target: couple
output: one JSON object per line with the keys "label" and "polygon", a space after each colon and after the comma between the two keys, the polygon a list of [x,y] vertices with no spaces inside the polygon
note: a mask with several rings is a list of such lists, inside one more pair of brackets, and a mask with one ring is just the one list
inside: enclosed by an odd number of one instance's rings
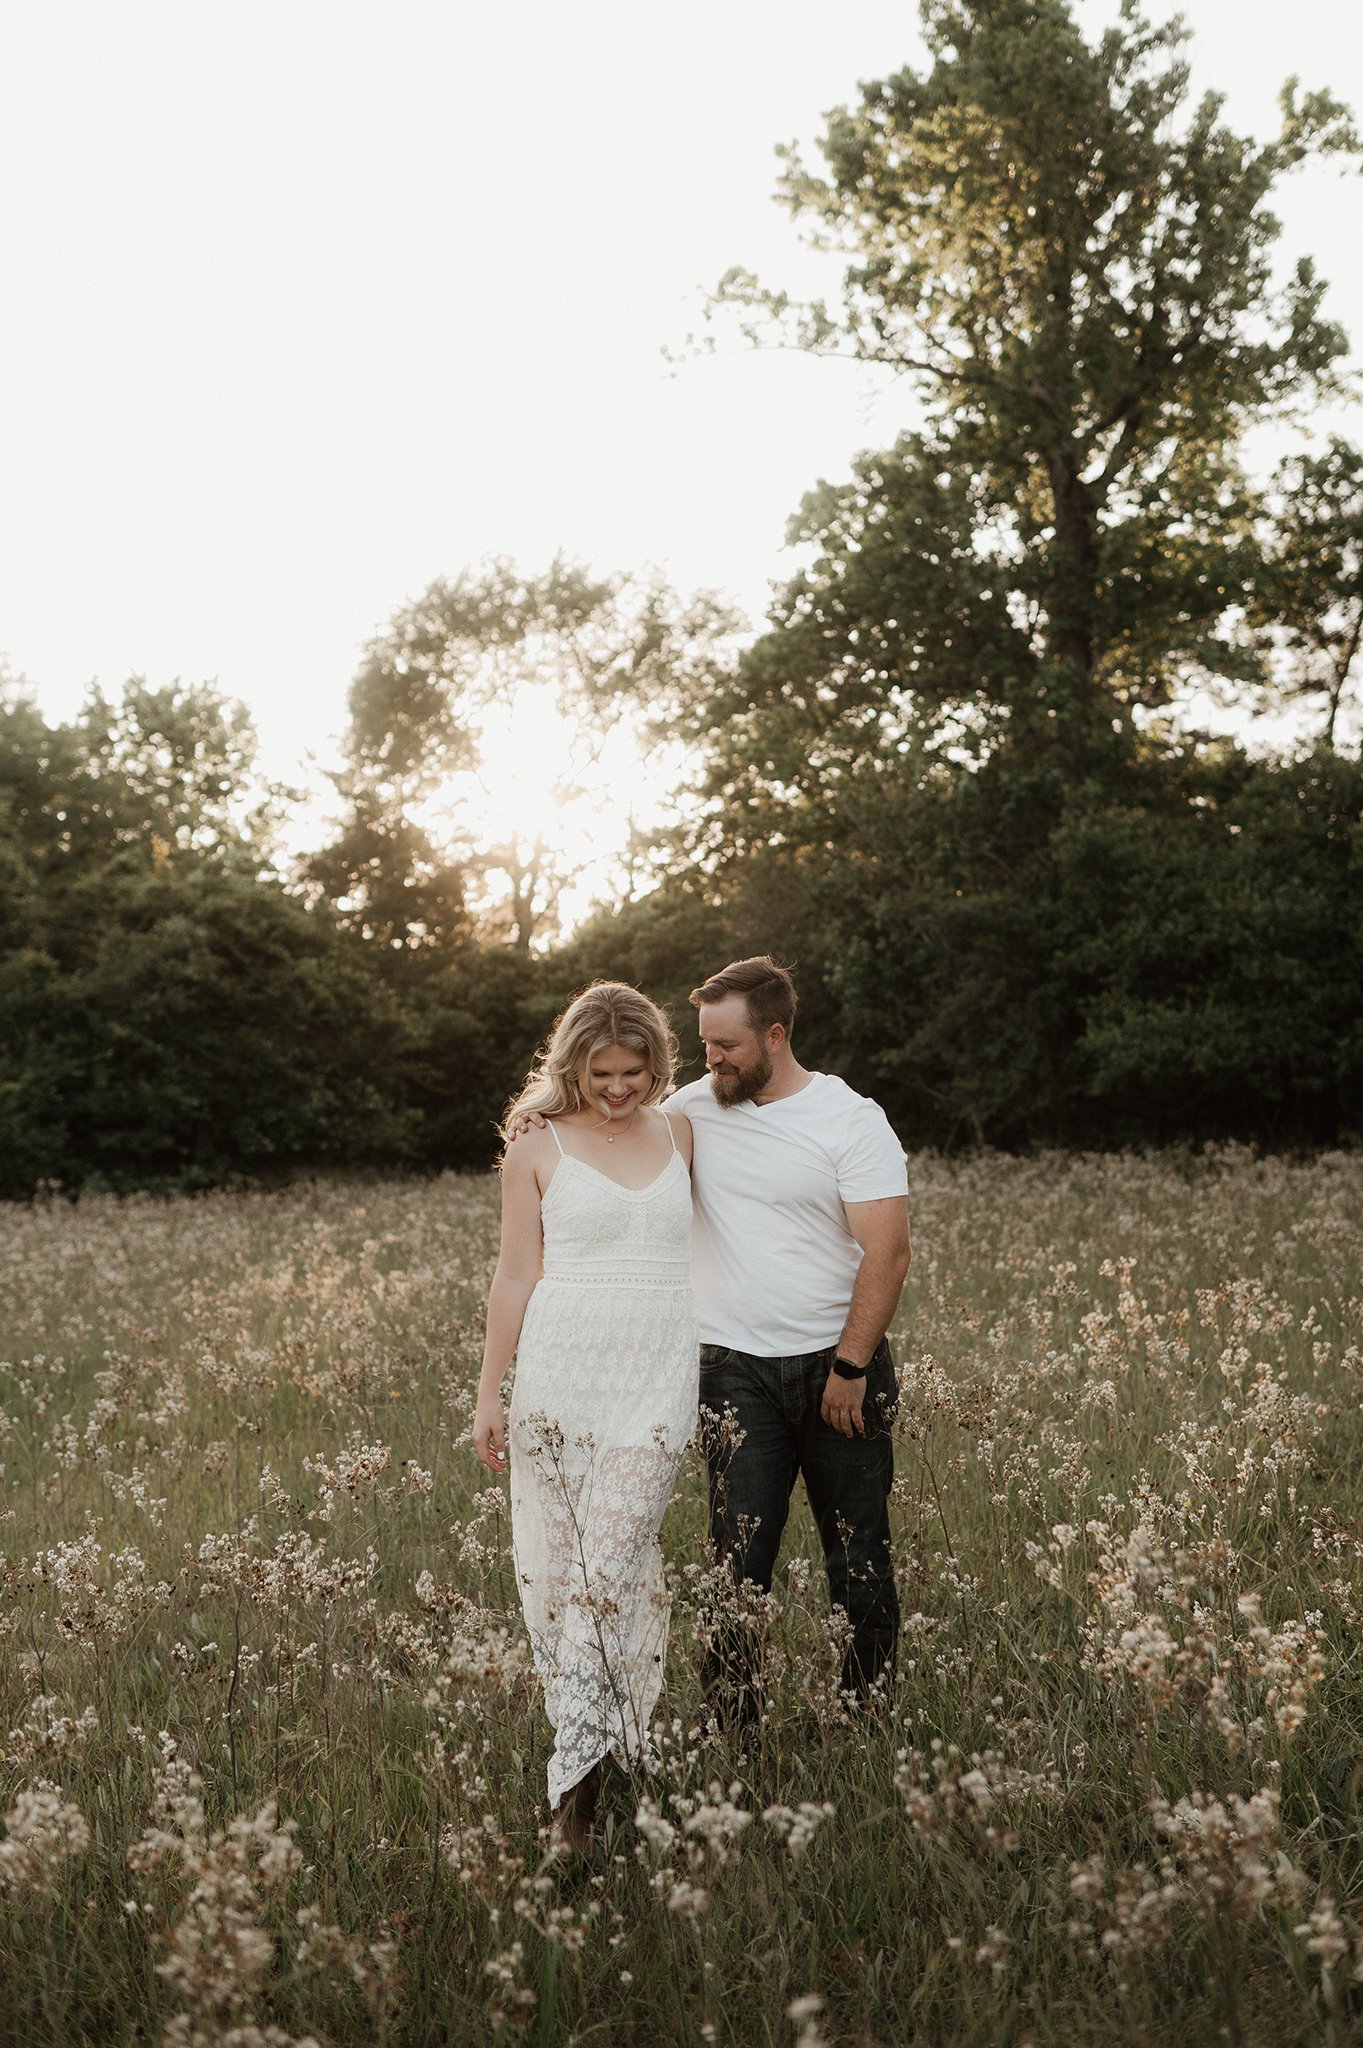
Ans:
{"label": "couple", "polygon": [[[625,983],[598,983],[577,996],[554,1026],[543,1060],[505,1117],[501,1251],[491,1291],[472,1442],[483,1463],[500,1472],[508,1454],[499,1387],[515,1353],[518,1365],[509,1421],[513,1543],[525,1615],[556,1738],[547,1776],[558,1841],[577,1850],[588,1844],[604,1756],[638,1753],[661,1686],[668,1611],[656,1535],[697,1417],[697,1324],[700,1414],[706,1433],[712,1539],[736,1578],[769,1589],[795,1477],[802,1472],[823,1545],[831,1596],[851,1621],[843,1685],[864,1694],[893,1660],[899,1617],[888,1538],[896,1377],[885,1337],[910,1263],[905,1157],[882,1111],[835,1077],[804,1070],[790,1048],[796,997],[790,974],[766,956],[731,964],[692,993],[710,1076],[670,1094],[678,1047],[662,1011]],[[707,1656],[705,1691],[717,1711],[745,1720],[757,1711],[756,1670],[732,1627]]]}

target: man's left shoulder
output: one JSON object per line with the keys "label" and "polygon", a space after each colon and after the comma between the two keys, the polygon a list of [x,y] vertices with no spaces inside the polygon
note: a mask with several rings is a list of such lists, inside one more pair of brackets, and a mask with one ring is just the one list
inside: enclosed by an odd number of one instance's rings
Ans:
{"label": "man's left shoulder", "polygon": [[895,1198],[908,1192],[907,1163],[904,1149],[884,1109],[874,1100],[858,1092],[838,1076],[822,1076],[822,1127],[844,1201],[867,1201]]}
{"label": "man's left shoulder", "polygon": [[874,1099],[859,1092],[839,1075],[822,1073],[816,1077],[822,1085],[820,1106],[829,1114],[841,1118],[851,1116],[889,1123],[885,1111]]}

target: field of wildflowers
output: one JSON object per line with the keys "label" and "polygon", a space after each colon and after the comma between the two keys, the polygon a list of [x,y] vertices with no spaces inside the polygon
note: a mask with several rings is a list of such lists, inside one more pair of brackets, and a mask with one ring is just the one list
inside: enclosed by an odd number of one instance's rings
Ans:
{"label": "field of wildflowers", "polygon": [[0,1219],[0,2041],[233,2048],[505,2042],[848,2044],[1342,2043],[1363,2038],[1363,1416],[1363,1156],[1262,1160],[1234,1150],[1213,1155],[914,1161],[915,1262],[899,1323],[898,1562],[906,1624],[896,1693],[869,1722],[844,1711],[813,1526],[800,1505],[768,1612],[745,1616],[769,1637],[770,1712],[746,1738],[711,1731],[699,1707],[700,1652],[724,1600],[704,1545],[703,1473],[693,1452],[664,1530],[675,1601],[667,1686],[650,1767],[609,1781],[594,1862],[565,1868],[544,1858],[543,1770],[548,1744],[515,1599],[505,1501],[465,1444],[497,1226],[491,1179],[313,1183],[278,1192],[10,1207]]}

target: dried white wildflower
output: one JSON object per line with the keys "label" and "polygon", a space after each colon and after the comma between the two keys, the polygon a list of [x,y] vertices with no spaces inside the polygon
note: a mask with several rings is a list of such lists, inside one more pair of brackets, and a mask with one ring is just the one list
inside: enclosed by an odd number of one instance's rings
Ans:
{"label": "dried white wildflower", "polygon": [[797,2029],[795,2048],[826,2048],[821,2022],[825,2006],[825,2000],[817,1993],[806,1993],[790,2001],[786,2008],[786,2015]]}
{"label": "dried white wildflower", "polygon": [[164,1938],[165,1957],[156,1967],[172,1989],[182,2009],[165,2029],[166,2048],[208,2048],[219,2040],[288,2042],[279,2029],[259,2028],[252,2011],[276,1956],[276,1938],[260,1923],[266,1901],[279,1894],[302,1865],[289,1822],[279,1827],[274,1802],[267,1802],[252,1816],[235,1817],[226,1829],[210,1832],[205,1822],[199,1777],[182,1758],[173,1739],[162,1733],[152,1823],[128,1852],[129,1867],[141,1875],[177,1869],[191,1880],[191,1887]]}
{"label": "dried white wildflower", "polygon": [[98,1731],[99,1723],[95,1707],[87,1705],[78,1718],[61,1713],[56,1698],[39,1693],[28,1704],[22,1724],[10,1730],[4,1749],[5,1760],[31,1776],[39,1774],[39,1767],[56,1757],[67,1757],[79,1754]]}
{"label": "dried white wildflower", "polygon": [[764,1810],[761,1817],[764,1825],[771,1829],[785,1844],[792,1858],[797,1861],[803,1856],[819,1827],[834,1817],[837,1807],[831,1802],[816,1803],[803,1802],[795,1809],[782,1805],[773,1805]]}
{"label": "dried white wildflower", "polygon": [[63,1800],[61,1788],[44,1781],[21,1791],[2,1819],[6,1834],[0,1842],[0,1895],[13,1900],[28,1895],[51,1894],[69,1857],[87,1852],[90,1846],[90,1832],[77,1806]]}

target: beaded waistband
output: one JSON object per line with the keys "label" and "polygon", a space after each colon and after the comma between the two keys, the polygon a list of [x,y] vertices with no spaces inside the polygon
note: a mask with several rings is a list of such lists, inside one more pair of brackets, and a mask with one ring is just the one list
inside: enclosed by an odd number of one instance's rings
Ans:
{"label": "beaded waistband", "polygon": [[639,1288],[678,1290],[689,1290],[690,1284],[689,1272],[683,1271],[668,1275],[634,1273],[616,1268],[607,1273],[594,1273],[578,1271],[561,1271],[546,1267],[542,1280],[558,1285],[597,1287],[612,1287],[628,1290]]}

